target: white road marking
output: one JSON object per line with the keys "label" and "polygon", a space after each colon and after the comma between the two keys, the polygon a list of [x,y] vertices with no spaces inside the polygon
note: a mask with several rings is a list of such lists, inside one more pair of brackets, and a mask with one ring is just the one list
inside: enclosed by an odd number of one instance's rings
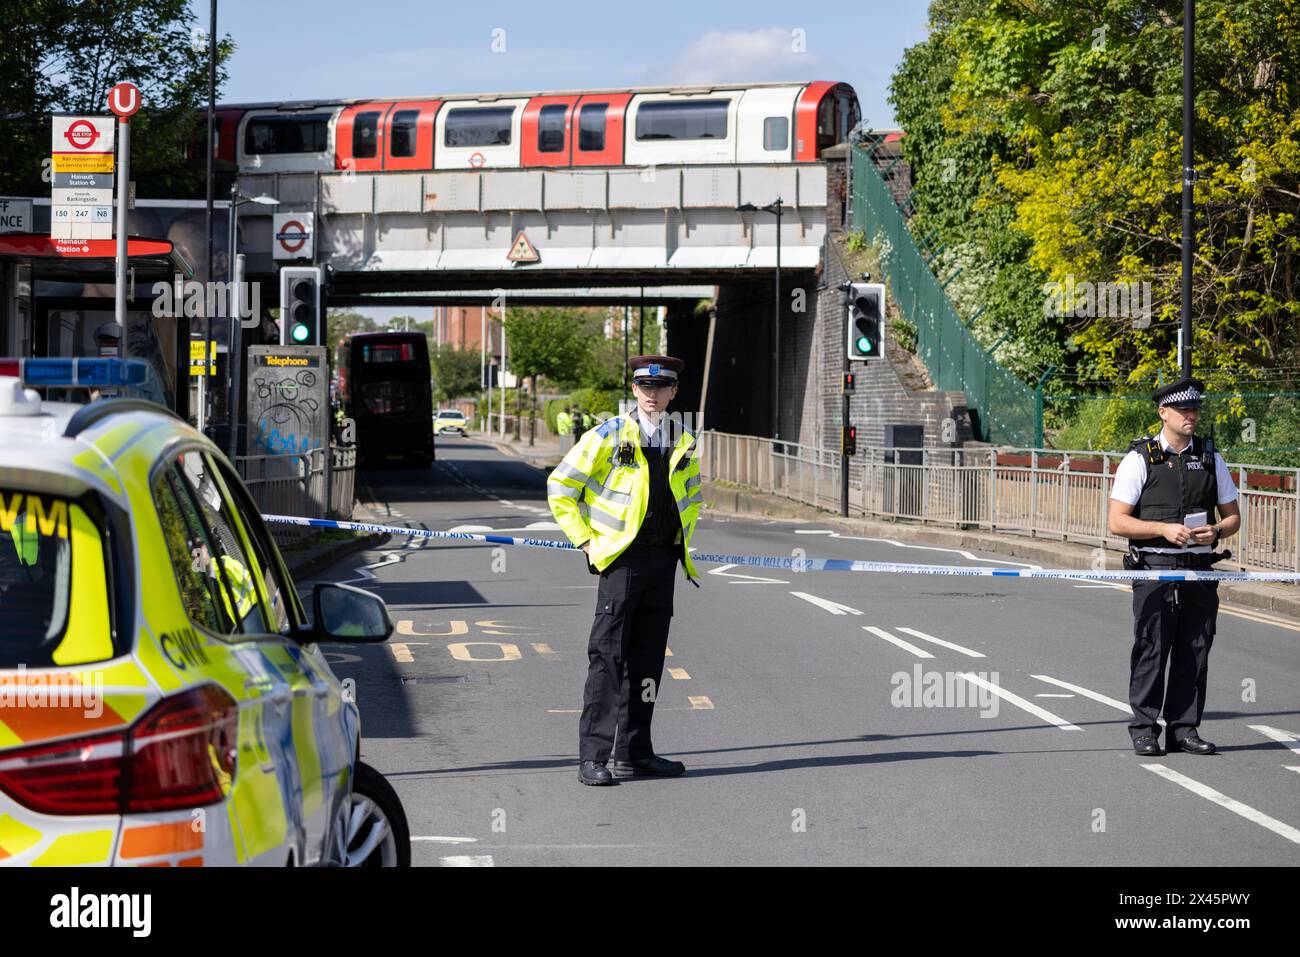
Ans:
{"label": "white road marking", "polygon": [[1034,695],[1037,698],[1072,698],[1076,696],[1069,693],[1038,693]]}
{"label": "white road marking", "polygon": [[1081,728],[1017,695],[977,675],[969,673],[958,673],[959,677],[978,685],[997,695],[1009,703],[1046,722],[1066,731],[1081,731]]}
{"label": "white road marking", "polygon": [[825,535],[829,536],[835,534],[834,530],[824,529],[795,529],[794,534],[817,535]]}
{"label": "white road marking", "polygon": [[494,531],[493,527],[484,525],[476,525],[468,524],[466,525],[458,525],[448,529],[449,533],[481,533]]}
{"label": "white road marking", "polygon": [[1300,766],[1283,766],[1287,769],[1300,773]]}
{"label": "white road marking", "polygon": [[1283,745],[1300,756],[1300,737],[1289,732],[1262,725],[1248,725],[1251,729]]}
{"label": "white road marking", "polygon": [[971,561],[986,564],[1007,565],[1032,569],[1042,569],[1041,565],[978,556],[967,550],[907,543],[892,539],[863,536],[848,535],[829,530],[818,530],[813,533],[841,539],[886,543],[899,548],[926,550],[957,554]]}
{"label": "white road marking", "polygon": [[719,566],[706,572],[710,574],[731,579],[741,579],[730,583],[737,584],[748,584],[775,583],[788,584],[788,581],[745,574],[728,572],[727,569],[737,567],[733,564]]}
{"label": "white road marking", "polygon": [[1033,674],[1033,678],[1065,689],[1116,709],[1131,716],[1132,712],[1129,705],[1121,701],[1071,683],[1045,675]]}
{"label": "white road marking", "polygon": [[411,842],[424,842],[454,844],[476,843],[478,839],[471,837],[439,836],[411,836]]}
{"label": "white road marking", "polygon": [[1300,830],[1267,815],[1262,812],[1161,764],[1143,764],[1142,767],[1214,803],[1295,843],[1300,845]]}
{"label": "white road marking", "polygon": [[836,615],[843,615],[847,614],[858,615],[864,614],[860,610],[804,592],[790,591],[791,594]]}
{"label": "white road marking", "polygon": [[897,630],[908,634],[925,641],[953,650],[970,657],[977,658],[985,658],[984,654],[951,642],[937,638],[909,627],[897,626]]}
{"label": "white road marking", "polygon": [[445,856],[440,858],[440,866],[451,867],[494,867],[494,861],[492,855],[465,855],[461,856]]}
{"label": "white road marking", "polygon": [[934,658],[932,654],[895,636],[884,630],[874,626],[862,626],[864,630],[868,631],[881,638],[899,647],[912,653],[918,657],[925,658]]}
{"label": "white road marking", "polygon": [[530,523],[527,525],[525,530],[547,530],[556,531],[561,530],[561,526],[554,522],[550,521],[539,521]]}

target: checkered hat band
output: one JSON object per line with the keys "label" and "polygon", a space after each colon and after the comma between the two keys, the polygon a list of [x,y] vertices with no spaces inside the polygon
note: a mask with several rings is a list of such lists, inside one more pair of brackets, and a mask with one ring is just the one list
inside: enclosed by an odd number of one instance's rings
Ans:
{"label": "checkered hat band", "polygon": [[655,364],[651,365],[638,368],[634,371],[634,378],[647,378],[666,379],[677,380],[677,373],[668,367]]}
{"label": "checkered hat band", "polygon": [[1160,403],[1162,405],[1176,405],[1189,402],[1197,401],[1201,401],[1202,395],[1194,388],[1188,388],[1188,389],[1165,396]]}

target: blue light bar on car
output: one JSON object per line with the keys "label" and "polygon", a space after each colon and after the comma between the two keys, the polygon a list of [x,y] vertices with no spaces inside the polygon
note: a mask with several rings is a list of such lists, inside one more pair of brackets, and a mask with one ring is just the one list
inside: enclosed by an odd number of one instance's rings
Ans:
{"label": "blue light bar on car", "polygon": [[52,358],[30,358],[22,360],[21,377],[25,385],[32,387],[72,387],[95,388],[143,386],[147,381],[150,370],[144,360],[87,357],[77,358]]}

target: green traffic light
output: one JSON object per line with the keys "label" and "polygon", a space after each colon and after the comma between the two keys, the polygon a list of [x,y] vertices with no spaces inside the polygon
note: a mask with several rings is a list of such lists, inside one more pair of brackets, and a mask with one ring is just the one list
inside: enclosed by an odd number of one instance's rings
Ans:
{"label": "green traffic light", "polygon": [[858,351],[866,353],[872,351],[872,343],[870,339],[866,337],[860,337],[857,341],[857,347]]}
{"label": "green traffic light", "polygon": [[304,324],[295,324],[291,330],[291,336],[294,341],[300,343],[306,341],[309,336],[309,328]]}

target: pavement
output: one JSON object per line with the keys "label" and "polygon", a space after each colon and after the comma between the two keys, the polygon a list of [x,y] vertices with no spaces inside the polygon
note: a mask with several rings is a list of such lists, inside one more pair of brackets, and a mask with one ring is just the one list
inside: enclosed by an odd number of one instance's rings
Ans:
{"label": "pavement", "polygon": [[[427,866],[809,864],[1300,865],[1300,620],[1225,606],[1210,661],[1208,703],[1201,735],[1219,745],[1219,755],[1137,758],[1128,743],[1126,693],[1132,617],[1125,587],[1105,583],[820,573],[758,573],[736,567],[702,567],[702,589],[680,581],[654,725],[655,750],[688,765],[685,777],[589,789],[576,781],[577,728],[596,584],[580,557],[558,550],[392,536],[306,578],[355,583],[386,599],[398,631],[384,646],[332,645],[325,649],[339,677],[355,679],[365,757],[396,787],[410,819],[414,864]],[[562,539],[545,505],[545,475],[525,460],[474,438],[442,438],[433,469],[372,471],[363,477],[377,520],[396,525]],[[740,516],[709,507],[699,523],[695,545],[705,551],[750,554],[961,564],[1050,564],[986,549],[872,534],[826,517]],[[1025,541],[1058,564],[1061,544]],[[712,494],[714,503],[751,508],[756,502]]]}
{"label": "pavement", "polygon": [[[1096,547],[1017,534],[950,528],[862,518],[846,518],[778,496],[765,494],[743,487],[708,481],[701,487],[706,508],[713,514],[828,522],[830,526],[854,534],[914,543],[935,545],[1022,559],[1042,567],[1093,568]],[[1245,607],[1300,618],[1300,586],[1272,583],[1223,583],[1220,587],[1221,600]],[[475,435],[501,452],[541,469],[552,470],[562,457],[556,437],[539,437],[536,445]],[[1106,553],[1106,568],[1120,570],[1122,552],[1113,549]],[[1225,544],[1232,548],[1231,538]]]}

